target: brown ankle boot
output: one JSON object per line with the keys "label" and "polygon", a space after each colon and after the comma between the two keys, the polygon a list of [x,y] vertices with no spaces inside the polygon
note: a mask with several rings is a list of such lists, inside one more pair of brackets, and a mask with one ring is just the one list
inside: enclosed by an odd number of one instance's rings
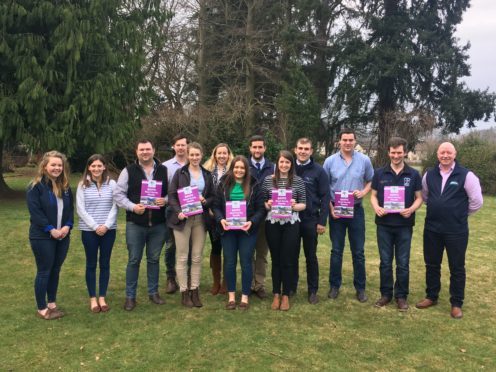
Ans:
{"label": "brown ankle boot", "polygon": [[289,296],[285,295],[283,295],[281,300],[280,309],[282,311],[288,311],[290,308],[289,300]]}
{"label": "brown ankle boot", "polygon": [[190,308],[192,308],[194,305],[191,299],[190,293],[191,292],[187,290],[183,292],[181,292],[182,298],[181,302],[183,306]]}
{"label": "brown ankle boot", "polygon": [[227,292],[227,287],[225,278],[223,278],[219,291],[219,294],[226,294]]}
{"label": "brown ankle boot", "polygon": [[220,281],[221,275],[221,269],[222,259],[220,255],[219,256],[211,254],[210,257],[210,266],[212,271],[212,275],[213,281],[210,291],[212,295],[216,295],[218,294],[221,287]]}
{"label": "brown ankle boot", "polygon": [[194,307],[201,307],[203,306],[200,300],[199,293],[199,289],[197,288],[193,290],[190,290],[191,296],[191,300],[193,304]]}
{"label": "brown ankle boot", "polygon": [[271,309],[274,310],[279,310],[280,306],[280,295],[278,294],[274,294],[273,303],[272,301]]}

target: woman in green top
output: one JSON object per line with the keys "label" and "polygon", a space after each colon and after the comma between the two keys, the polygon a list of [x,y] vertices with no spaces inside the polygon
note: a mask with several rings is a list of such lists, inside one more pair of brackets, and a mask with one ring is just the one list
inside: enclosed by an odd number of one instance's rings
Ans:
{"label": "woman in green top", "polygon": [[[238,251],[240,259],[242,275],[242,295],[239,308],[245,311],[248,307],[248,299],[252,278],[252,258],[259,225],[263,220],[265,216],[264,200],[259,185],[254,177],[250,176],[249,164],[245,156],[236,156],[233,160],[228,171],[221,179],[217,188],[213,211],[222,235],[221,240],[224,253],[224,267],[228,293],[228,302],[225,309],[232,310],[236,308],[235,294],[236,290],[236,270]],[[239,201],[246,204],[246,222],[242,216],[237,221],[226,213],[226,203]],[[232,208],[229,204],[227,208]]]}

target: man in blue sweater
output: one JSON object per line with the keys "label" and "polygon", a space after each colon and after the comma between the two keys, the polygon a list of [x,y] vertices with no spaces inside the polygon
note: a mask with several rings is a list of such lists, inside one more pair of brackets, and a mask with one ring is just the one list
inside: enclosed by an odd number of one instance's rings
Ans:
{"label": "man in blue sweater", "polygon": [[[326,229],[327,216],[329,212],[330,191],[328,178],[323,168],[319,164],[315,163],[312,157],[313,152],[311,139],[305,138],[301,138],[297,140],[294,151],[296,155],[296,174],[303,179],[306,187],[306,209],[299,214],[301,220],[300,227],[300,242],[302,241],[306,260],[306,264],[308,295],[308,300],[310,304],[317,304],[318,300],[317,293],[318,289],[319,271],[317,253],[318,235],[325,233]],[[300,248],[296,255],[294,292],[296,292],[299,277],[298,266]]]}
{"label": "man in blue sweater", "polygon": [[440,289],[441,265],[444,249],[446,249],[450,272],[450,289],[451,317],[457,319],[463,318],[462,309],[466,277],[465,268],[465,254],[467,249],[469,233],[468,216],[482,208],[483,200],[479,179],[469,170],[459,165],[456,160],[456,150],[452,143],[446,142],[440,145],[437,151],[438,164],[426,172],[422,180],[422,195],[427,207],[424,230],[424,258],[426,269],[426,297],[415,306],[421,310],[437,304]]}

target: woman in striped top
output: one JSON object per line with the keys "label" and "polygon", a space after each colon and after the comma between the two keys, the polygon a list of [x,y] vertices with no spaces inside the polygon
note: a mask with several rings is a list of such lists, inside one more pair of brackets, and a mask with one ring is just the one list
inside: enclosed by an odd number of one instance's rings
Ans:
{"label": "woman in striped top", "polygon": [[[281,151],[277,159],[274,175],[266,176],[262,188],[265,201],[265,207],[268,212],[266,219],[266,237],[271,255],[273,290],[274,298],[271,306],[273,310],[289,311],[289,295],[294,279],[295,261],[299,243],[299,226],[300,220],[298,212],[306,209],[306,193],[304,181],[295,174],[294,157],[289,151]],[[287,190],[291,190],[291,198],[288,194]],[[288,209],[283,207],[288,204]],[[276,196],[278,200],[274,200]]]}
{"label": "woman in striped top", "polygon": [[[110,309],[105,300],[110,274],[110,260],[113,246],[116,237],[117,217],[118,209],[113,198],[113,192],[116,185],[115,181],[110,179],[106,166],[106,161],[102,155],[94,154],[88,159],[86,167],[77,189],[77,213],[79,217],[79,227],[82,233],[82,239],[86,256],[86,282],[90,300],[90,309],[93,313],[106,312]],[[96,298],[96,269],[99,249],[100,253],[99,298]]]}
{"label": "woman in striped top", "polygon": [[[212,271],[213,283],[210,291],[212,295],[222,294],[226,294],[226,281],[224,277],[221,284],[222,252],[222,248],[219,231],[218,230],[214,220],[212,219],[210,224],[207,228],[211,242],[210,267]],[[233,155],[231,150],[227,144],[223,143],[219,143],[215,147],[210,158],[204,163],[204,168],[211,172],[214,185],[214,189],[216,189],[222,176],[226,173],[230,166],[233,159]],[[210,214],[213,218],[213,213]]]}

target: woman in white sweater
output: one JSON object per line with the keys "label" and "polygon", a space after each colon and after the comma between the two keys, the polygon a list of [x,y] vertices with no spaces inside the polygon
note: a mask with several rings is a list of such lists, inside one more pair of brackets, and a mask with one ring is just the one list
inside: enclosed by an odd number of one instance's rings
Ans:
{"label": "woman in white sweater", "polygon": [[[106,166],[106,161],[102,155],[94,154],[88,160],[82,179],[78,185],[77,192],[77,213],[79,217],[79,227],[82,233],[82,240],[86,255],[86,282],[90,300],[90,309],[93,313],[106,312],[110,309],[105,300],[110,274],[110,260],[116,234],[118,208],[113,198],[113,191],[116,185],[115,181],[110,179]],[[100,266],[99,285],[99,296],[97,301],[96,292],[96,269],[99,250],[100,254],[99,261]]]}

